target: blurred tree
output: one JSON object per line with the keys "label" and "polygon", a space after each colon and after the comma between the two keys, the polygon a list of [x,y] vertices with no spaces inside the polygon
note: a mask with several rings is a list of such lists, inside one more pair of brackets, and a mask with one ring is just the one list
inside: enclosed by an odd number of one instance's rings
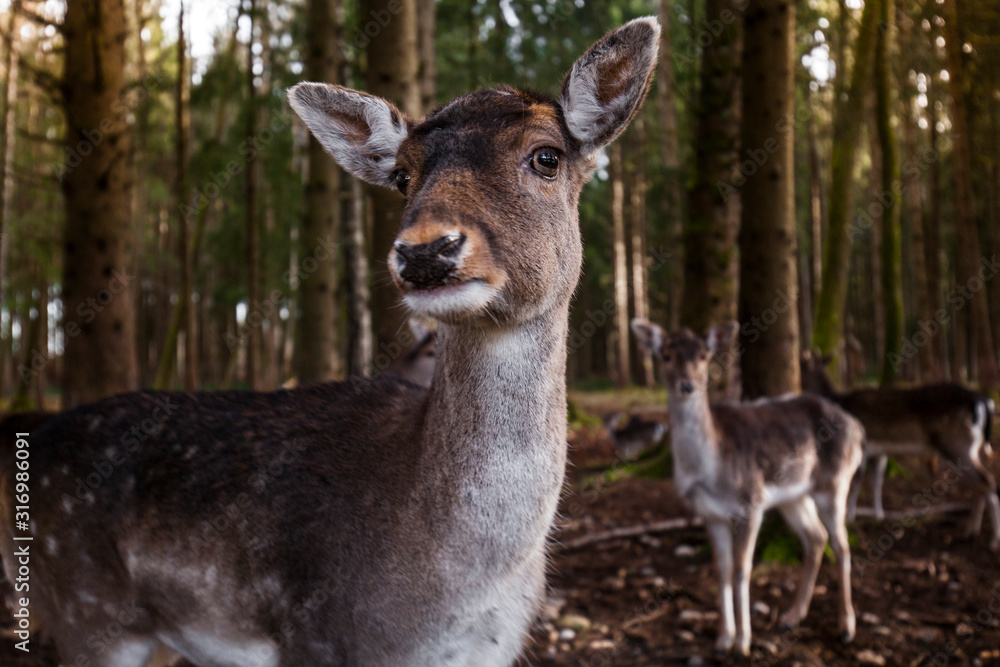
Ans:
{"label": "blurred tree", "polygon": [[743,397],[774,396],[799,390],[799,358],[796,257],[797,253],[794,195],[794,137],[793,88],[795,4],[792,0],[762,0],[745,10],[743,72],[744,80],[753,83],[753,90],[744,90],[742,106],[741,146],[757,169],[745,167],[739,245],[741,258],[739,308],[745,351],[742,357]]}
{"label": "blurred tree", "polygon": [[885,324],[885,353],[882,357],[880,384],[884,387],[892,385],[898,377],[902,361],[901,352],[905,326],[905,316],[903,308],[902,278],[900,170],[900,152],[895,127],[895,103],[894,80],[890,59],[894,52],[895,24],[895,0],[867,0],[879,4],[879,29],[876,46],[875,61],[876,109],[878,135],[881,153],[882,191],[883,212],[881,217],[882,231],[882,256],[881,271]]}
{"label": "blurred tree", "polygon": [[[300,319],[298,327],[297,354],[297,375],[300,385],[333,380],[340,369],[337,341],[337,290],[338,255],[329,251],[329,259],[318,263],[316,270],[302,277],[299,284]],[[313,257],[318,246],[337,248],[340,222],[340,169],[311,133],[308,140],[307,167],[308,173],[305,186],[305,203],[300,236],[302,257]],[[341,34],[336,17],[341,0],[309,0],[306,51],[306,78],[311,81],[335,83],[340,81],[339,44]]]}
{"label": "blurred tree", "polygon": [[[813,343],[820,351],[839,359],[844,331],[843,317],[846,309],[848,280],[850,268],[850,246],[859,230],[852,226],[851,208],[853,204],[854,174],[867,94],[871,84],[870,79],[877,30],[878,14],[877,2],[867,2],[864,8],[854,53],[854,65],[851,71],[849,87],[837,97],[833,131],[828,222],[824,247],[823,270],[814,326]],[[846,41],[847,37],[843,35],[839,38]]]}
{"label": "blurred tree", "polygon": [[967,83],[962,54],[966,43],[962,37],[961,17],[956,6],[956,0],[945,0],[942,9],[952,107],[951,117],[954,159],[953,175],[955,191],[956,277],[964,306],[956,309],[955,344],[956,359],[970,368],[966,381],[973,381],[977,370],[979,385],[988,391],[998,386],[998,371],[984,282],[979,274],[982,255],[976,220],[972,178],[972,164],[966,92]]}
{"label": "blurred tree", "polygon": [[[372,94],[391,100],[406,114],[413,118],[422,116],[419,70],[421,60],[419,50],[417,0],[363,0],[360,4],[361,23],[367,41],[365,52],[367,57],[366,90]],[[400,194],[387,188],[373,186],[369,189],[373,222],[371,256],[373,270],[372,309],[376,334],[376,353],[383,352],[394,358],[400,353],[397,338],[406,325],[406,311],[399,306],[399,294],[390,277],[386,260],[398,231],[403,204]]]}
{"label": "blurred tree", "polygon": [[[688,216],[684,230],[684,286],[680,320],[695,331],[704,332],[713,326],[736,318],[739,287],[739,252],[737,241],[740,224],[740,190],[733,185],[739,173],[738,156],[740,138],[741,62],[743,55],[743,3],[739,0],[706,0],[706,14],[718,23],[718,34],[702,49],[699,95],[695,109],[694,160],[694,182],[689,194]],[[731,355],[718,355],[721,373],[713,374],[710,392],[714,400],[728,395],[733,370]]]}
{"label": "blurred tree", "polygon": [[62,182],[66,211],[66,224],[62,289],[63,311],[68,320],[65,330],[65,356],[72,362],[65,365],[62,381],[62,407],[68,408],[115,393],[135,389],[137,384],[132,277],[129,272],[133,241],[129,217],[131,178],[128,160],[130,135],[126,108],[121,108],[125,85],[125,12],[123,0],[76,0],[67,4],[64,26],[65,41],[64,104],[67,126]]}

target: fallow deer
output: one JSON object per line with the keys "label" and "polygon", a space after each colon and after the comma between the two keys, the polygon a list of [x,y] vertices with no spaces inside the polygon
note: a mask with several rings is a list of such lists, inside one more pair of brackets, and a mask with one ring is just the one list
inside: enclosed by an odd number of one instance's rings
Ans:
{"label": "fallow deer", "polygon": [[605,418],[604,425],[615,444],[616,452],[624,461],[633,461],[637,459],[645,452],[661,441],[667,429],[665,424],[656,420],[647,420],[637,415],[630,415],[626,421],[623,417],[621,412],[615,412]]}
{"label": "fallow deer", "polygon": [[765,510],[776,507],[804,545],[803,571],[794,605],[780,618],[781,626],[794,627],[807,615],[828,534],[839,565],[840,605],[840,629],[845,642],[854,638],[856,621],[851,599],[851,559],[845,522],[847,498],[852,478],[861,462],[864,430],[857,420],[828,400],[810,395],[769,398],[747,403],[709,403],[707,388],[711,355],[726,345],[738,328],[735,322],[716,326],[703,339],[685,328],[668,336],[658,325],[634,319],[631,326],[642,347],[659,359],[668,395],[676,491],[693,512],[704,520],[713,548],[720,577],[720,621],[716,650],[748,654],[751,640],[749,586],[755,542]]}
{"label": "fallow deer", "polygon": [[[876,460],[872,481],[873,499],[876,518],[884,519],[882,492],[888,457],[932,452],[941,455],[948,464],[948,478],[974,490],[976,498],[966,526],[968,536],[980,533],[985,507],[989,506],[993,535],[989,547],[995,551],[1000,549],[1000,504],[995,477],[989,468],[987,459],[991,452],[990,438],[994,403],[990,398],[957,384],[945,383],[907,389],[863,389],[842,393],[835,390],[825,370],[826,359],[815,353],[805,352],[801,360],[802,388],[830,399],[858,418],[866,428],[868,442],[865,456]],[[849,517],[854,517],[861,481],[859,474],[849,499]]]}
{"label": "fallow deer", "polygon": [[[546,547],[563,481],[567,446],[565,369],[570,301],[581,270],[582,248],[577,208],[580,191],[595,170],[599,151],[623,131],[645,99],[655,67],[660,27],[654,18],[641,18],[610,32],[573,64],[557,99],[504,86],[463,95],[414,122],[384,99],[334,85],[304,82],[289,90],[289,102],[320,142],[347,171],[375,185],[396,187],[406,196],[402,225],[388,260],[391,274],[413,312],[439,320],[435,376],[428,390],[387,377],[263,393],[130,393],[71,410],[31,435],[31,603],[68,665],[84,656],[93,667],[140,667],[161,641],[196,665],[244,667],[361,666],[509,666],[517,657],[544,594]],[[0,453],[0,541],[8,574],[14,571],[10,549],[15,532],[10,451]],[[114,623],[119,636],[95,650],[94,637]]]}

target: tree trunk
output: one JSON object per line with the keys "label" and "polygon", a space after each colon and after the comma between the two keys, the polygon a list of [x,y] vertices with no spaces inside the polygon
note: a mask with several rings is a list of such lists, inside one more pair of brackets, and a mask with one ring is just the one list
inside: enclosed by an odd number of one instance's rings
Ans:
{"label": "tree trunk", "polygon": [[[4,106],[3,116],[0,120],[0,187],[0,313],[4,308],[5,290],[1,287],[7,283],[7,260],[9,252],[9,226],[12,216],[14,151],[16,128],[14,109],[18,95],[19,57],[16,52],[17,16],[20,0],[12,0],[4,35],[4,68],[5,76],[0,96],[0,101]],[[6,355],[0,353],[0,397],[4,394],[6,374]]]}
{"label": "tree trunk", "polygon": [[746,349],[742,361],[743,394],[747,399],[799,391],[799,363],[796,258],[797,251],[794,197],[794,173],[793,80],[795,5],[792,0],[762,0],[746,10],[745,21],[743,70],[744,80],[754,82],[753,90],[743,94],[741,136],[743,150],[764,150],[770,155],[755,175],[745,174],[739,242],[741,261],[739,307]]}
{"label": "tree trunk", "polygon": [[[684,288],[681,306],[681,323],[699,332],[704,332],[713,326],[736,318],[739,289],[739,252],[737,241],[740,224],[740,193],[733,185],[738,176],[738,158],[740,137],[741,93],[740,65],[743,52],[743,24],[740,0],[708,0],[706,7],[707,16],[717,17],[728,11],[735,19],[723,24],[719,34],[703,49],[694,145],[695,163],[694,183],[689,196],[689,213],[684,230]],[[719,355],[715,358],[722,372],[714,373],[710,391],[713,400],[730,397],[735,370],[732,355]]]}
{"label": "tree trunk", "polygon": [[966,77],[962,57],[962,43],[956,0],[945,0],[942,7],[950,88],[952,99],[952,128],[955,194],[955,225],[957,249],[956,286],[967,306],[956,311],[956,340],[967,334],[969,358],[974,355],[977,368],[979,385],[986,390],[997,388],[998,372],[988,310],[987,295],[982,279],[979,275],[981,252],[976,220],[972,180],[971,150],[965,88]]}
{"label": "tree trunk", "polygon": [[876,2],[869,2],[864,6],[849,87],[838,99],[835,112],[831,160],[831,184],[829,198],[829,220],[827,225],[823,263],[823,270],[814,326],[813,344],[823,352],[839,358],[844,328],[843,319],[846,303],[851,254],[850,247],[857,235],[864,232],[857,221],[852,222],[851,210],[854,190],[853,177],[871,72],[877,30],[878,8]]}
{"label": "tree trunk", "polygon": [[372,336],[371,295],[369,288],[369,273],[368,256],[365,250],[365,235],[364,192],[360,180],[351,179],[343,184],[343,197],[345,248],[347,265],[346,278],[348,282],[349,305],[348,332],[348,374],[366,376],[372,374],[374,361],[373,357]]}
{"label": "tree trunk", "polygon": [[[923,207],[923,184],[919,177],[913,178],[908,177],[904,185],[905,211],[909,222],[912,270],[915,284],[915,298],[917,327],[912,329],[910,341],[917,349],[917,369],[920,382],[926,384],[939,382],[943,380],[934,339],[941,335],[940,326],[935,320],[934,298],[928,276],[927,258],[928,248],[925,239]],[[912,118],[906,118],[904,127],[910,160],[915,164],[919,163],[920,150],[917,138],[917,127]],[[912,359],[906,357],[908,363],[912,363]]]}
{"label": "tree trunk", "polygon": [[630,383],[630,363],[629,359],[630,343],[628,286],[628,262],[626,240],[624,205],[623,160],[621,145],[617,142],[610,147],[610,171],[612,194],[612,208],[615,320],[615,379],[617,386],[624,387]]}
{"label": "tree trunk", "polygon": [[[245,196],[246,253],[248,294],[247,313],[247,323],[250,333],[245,342],[246,362],[246,384],[250,390],[258,389],[262,361],[261,350],[262,335],[261,326],[251,324],[251,315],[264,316],[258,312],[260,305],[261,265],[260,258],[260,227],[257,211],[258,187],[258,168],[256,160],[252,160],[247,164],[246,173]],[[250,28],[247,46],[247,111],[245,135],[249,138],[256,136],[257,118],[257,111],[253,48],[255,41],[254,35],[257,22],[257,0],[248,0],[248,12]]]}
{"label": "tree trunk", "polygon": [[[645,153],[646,133],[644,120],[640,114],[633,122],[629,137],[632,143],[631,151],[635,161],[635,169],[630,182],[630,229],[632,261],[633,313],[634,317],[649,320],[648,268],[646,261],[647,254],[646,183]],[[652,355],[641,350],[636,361],[639,365],[638,374],[640,380],[647,387],[655,387],[655,379]]]}
{"label": "tree trunk", "polygon": [[[333,380],[339,368],[338,360],[336,287],[339,256],[329,251],[329,258],[317,263],[317,269],[310,274],[301,276],[299,289],[301,314],[298,330],[297,371],[300,386]],[[301,255],[303,259],[316,256],[317,248],[337,248],[340,220],[339,198],[340,180],[339,168],[311,133],[308,140],[308,174],[305,191],[305,203],[301,234]],[[338,46],[340,32],[336,16],[340,0],[309,0],[309,24],[307,30],[307,76],[309,80],[333,83],[340,80]]]}
{"label": "tree trunk", "polygon": [[64,100],[67,120],[66,159],[62,180],[66,212],[66,224],[63,290],[65,321],[65,366],[62,384],[62,400],[64,409],[106,396],[136,388],[137,381],[132,276],[125,273],[130,268],[133,241],[130,212],[129,128],[121,101],[125,82],[125,12],[123,0],[77,0],[68,3],[64,22],[65,44]]}
{"label": "tree trunk", "polygon": [[[925,241],[929,307],[934,314],[943,309],[941,251],[942,253],[941,214],[941,162],[943,158],[940,154],[939,135],[937,128],[938,119],[935,107],[937,96],[937,83],[933,79],[928,89],[928,109],[930,125],[930,145],[936,152],[936,159],[932,160],[928,172],[928,214]],[[942,380],[951,377],[947,337],[948,331],[946,326],[939,323],[938,331],[932,342],[933,354],[939,361],[939,376],[934,380]]]}
{"label": "tree trunk", "polygon": [[[417,0],[362,0],[360,12],[364,26],[382,26],[374,36],[367,37],[367,92],[394,101],[403,112],[413,117],[421,116],[421,88],[418,76],[420,61],[418,42]],[[377,350],[388,352],[397,346],[394,342],[406,324],[406,312],[399,304],[399,294],[390,277],[386,260],[398,231],[403,204],[399,194],[386,188],[372,186],[370,190],[373,223],[371,264],[374,268],[372,286],[372,310],[376,328]]]}
{"label": "tree trunk", "polygon": [[436,13],[436,0],[417,0],[418,24],[418,48],[420,60],[419,68],[420,98],[420,110],[425,113],[436,106],[436,80],[437,76],[435,56]]}
{"label": "tree trunk", "polygon": [[184,211],[188,154],[189,104],[187,86],[186,42],[184,32],[184,4],[181,0],[178,12],[177,75],[175,90],[175,152],[174,205],[177,216],[177,261],[179,269],[179,281],[177,297],[154,386],[158,389],[170,389],[175,373],[179,337],[183,331],[184,349],[183,384],[185,391],[194,391],[197,387],[195,364],[194,337],[192,298],[192,262],[189,239],[189,220]]}
{"label": "tree trunk", "polygon": [[905,323],[903,304],[901,238],[900,222],[901,216],[899,145],[893,123],[895,99],[890,58],[895,32],[895,15],[894,0],[869,0],[879,2],[880,26],[876,49],[875,67],[876,87],[876,114],[881,155],[883,204],[887,203],[882,214],[882,259],[881,274],[885,320],[885,353],[882,357],[880,385],[887,388],[898,380],[903,361],[901,355]]}
{"label": "tree trunk", "polygon": [[666,291],[666,324],[669,331],[676,330],[680,324],[681,303],[683,298],[683,254],[686,250],[682,237],[683,229],[679,136],[676,105],[677,87],[674,70],[672,42],[670,32],[670,11],[668,0],[659,0],[658,13],[661,26],[659,57],[657,65],[657,104],[660,122],[662,161],[665,182],[662,183],[662,196],[658,196],[660,218],[665,221],[666,248],[661,249],[665,253],[670,253],[670,261],[663,261],[659,269],[662,273],[657,285]]}

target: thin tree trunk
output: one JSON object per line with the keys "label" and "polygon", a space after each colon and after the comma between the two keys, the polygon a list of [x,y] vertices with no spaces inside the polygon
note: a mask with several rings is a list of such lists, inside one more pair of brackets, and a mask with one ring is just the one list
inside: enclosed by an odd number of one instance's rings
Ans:
{"label": "thin tree trunk", "polygon": [[348,374],[369,376],[373,369],[371,298],[369,287],[369,268],[365,244],[364,192],[361,183],[356,179],[351,179],[343,184],[343,199],[346,258],[350,316],[348,322]]}
{"label": "thin tree trunk", "polygon": [[[936,159],[932,160],[928,172],[928,212],[925,243],[929,305],[931,312],[936,313],[943,308],[941,255],[942,249],[941,218],[941,154],[936,152]],[[948,328],[939,322],[939,327],[932,343],[933,356],[939,360],[939,374],[934,380],[942,380],[951,377],[948,349]],[[938,120],[935,104],[937,97],[937,85],[933,80],[928,89],[928,105],[930,125],[930,145],[936,151],[940,151],[937,126]]]}
{"label": "thin tree trunk", "polygon": [[[644,118],[640,115],[633,122],[630,135],[633,144],[632,151],[635,161],[635,170],[630,183],[630,226],[632,261],[633,311],[634,317],[649,320],[648,270],[646,261],[647,253],[646,184],[645,151],[646,135]],[[646,387],[655,387],[655,381],[652,356],[645,352],[640,352],[638,360],[641,369],[640,378]]]}
{"label": "thin tree trunk", "polygon": [[[999,378],[988,309],[987,297],[982,278],[978,274],[980,267],[981,249],[977,227],[972,182],[971,150],[965,88],[966,76],[962,59],[962,43],[956,0],[945,0],[942,8],[952,106],[952,126],[955,196],[955,223],[957,250],[956,277],[958,290],[968,305],[956,311],[956,345],[963,336],[969,341],[969,358],[975,357],[979,384],[985,390],[996,389]],[[969,381],[974,380],[970,372]]]}
{"label": "thin tree trunk", "polygon": [[192,299],[192,262],[189,239],[189,221],[184,212],[188,146],[187,141],[189,122],[187,86],[186,43],[184,31],[184,4],[181,0],[178,12],[177,77],[175,89],[175,173],[173,197],[177,220],[176,226],[178,233],[176,253],[179,270],[179,282],[176,301],[154,386],[158,389],[167,389],[172,385],[175,374],[179,338],[182,331],[184,336],[183,383],[185,391],[194,391],[197,385],[195,366],[194,335]]}
{"label": "thin tree trunk", "polygon": [[615,379],[617,386],[624,387],[630,383],[630,363],[629,359],[630,343],[628,285],[628,273],[624,206],[623,157],[620,143],[616,143],[611,146],[610,164],[612,196],[613,255],[614,263],[615,341]]}
{"label": "thin tree trunk", "polygon": [[684,278],[683,271],[685,246],[683,242],[683,220],[680,167],[679,135],[676,104],[677,90],[672,54],[673,48],[670,32],[670,11],[668,0],[658,0],[658,13],[661,26],[659,58],[657,65],[657,105],[660,122],[662,161],[665,182],[662,183],[662,196],[658,196],[660,218],[665,221],[666,251],[672,254],[661,266],[662,276],[656,283],[660,288],[665,290],[667,303],[666,324],[671,332],[679,327]]}
{"label": "thin tree trunk", "polygon": [[[681,323],[699,332],[736,317],[738,309],[739,279],[739,252],[737,241],[740,224],[740,192],[733,184],[739,182],[738,157],[740,138],[741,98],[740,64],[743,53],[743,24],[740,0],[707,0],[706,15],[715,17],[729,11],[736,19],[724,24],[718,35],[703,49],[694,143],[695,176],[689,199],[689,213],[684,230],[684,288],[681,306]],[[714,373],[709,392],[714,400],[731,397],[735,370],[732,355],[719,354],[716,359],[720,372]]]}
{"label": "thin tree trunk", "polygon": [[[130,268],[133,242],[130,215],[131,175],[128,162],[130,134],[126,116],[119,107],[125,84],[125,12],[123,0],[78,0],[68,3],[64,23],[66,61],[63,81],[67,122],[66,147],[68,156],[62,176],[66,213],[66,227],[63,286],[64,313],[88,312],[79,322],[67,320],[65,331],[65,364],[62,387],[64,409],[137,387],[132,277],[124,273]],[[86,157],[76,151],[81,144],[92,148]],[[92,141],[95,127],[102,131],[102,141]]]}
{"label": "thin tree trunk", "polygon": [[436,82],[437,74],[435,56],[436,12],[436,0],[417,0],[418,40],[418,48],[420,60],[419,75],[421,102],[421,111],[425,113],[436,106]]}
{"label": "thin tree trunk", "polygon": [[878,9],[876,1],[865,4],[854,56],[854,66],[850,76],[849,90],[839,97],[835,113],[831,161],[831,183],[829,199],[829,216],[824,247],[823,270],[814,326],[813,344],[823,352],[839,358],[844,328],[843,323],[851,258],[850,247],[858,235],[865,232],[852,218],[851,211],[854,188],[853,177],[870,79],[877,29]]}
{"label": "thin tree trunk", "polygon": [[882,269],[881,274],[885,320],[885,354],[881,357],[880,386],[887,387],[898,381],[902,360],[901,354],[905,323],[903,303],[901,236],[900,221],[901,217],[900,181],[900,150],[894,126],[895,96],[890,58],[895,34],[895,13],[894,0],[869,0],[879,2],[880,27],[876,50],[875,68],[876,88],[876,114],[881,156],[883,202],[888,199],[882,215]]}
{"label": "thin tree trunk", "polygon": [[[0,101],[4,106],[3,116],[0,120],[0,197],[0,313],[4,308],[5,291],[2,287],[7,281],[7,265],[9,250],[9,225],[12,217],[14,152],[16,129],[14,109],[18,95],[19,57],[16,51],[15,38],[17,34],[17,11],[20,6],[20,0],[12,0],[4,36],[4,67],[5,77],[0,95]],[[6,355],[0,354],[0,396],[4,395],[6,372]]]}
{"label": "thin tree trunk", "polygon": [[[367,44],[367,92],[394,101],[403,112],[413,117],[421,116],[421,89],[418,74],[420,62],[418,39],[417,0],[362,0],[360,14],[375,23],[379,17],[388,17],[382,28]],[[376,328],[377,348],[389,354],[399,347],[396,339],[405,325],[405,310],[399,307],[399,294],[390,277],[386,260],[398,231],[403,202],[399,194],[386,188],[371,186],[370,191],[373,222],[371,260],[373,268],[372,309]]]}
{"label": "thin tree trunk", "polygon": [[752,94],[743,94],[741,141],[744,150],[764,149],[771,155],[754,175],[748,175],[744,186],[739,240],[741,261],[739,306],[746,350],[742,360],[743,395],[748,398],[777,395],[800,390],[799,365],[796,258],[797,248],[794,197],[794,129],[788,119],[793,117],[793,82],[795,3],[791,0],[762,0],[746,10],[745,19],[743,73],[745,80],[755,82]]}
{"label": "thin tree trunk", "polygon": [[[246,173],[245,206],[245,220],[247,240],[246,251],[248,292],[247,316],[249,325],[251,315],[260,307],[260,227],[257,211],[258,185],[258,169],[256,160],[252,160],[247,164]],[[257,7],[256,0],[248,0],[249,6],[250,30],[247,45],[247,116],[245,133],[248,138],[256,136],[257,118],[257,110],[253,46],[255,42],[254,33],[257,22]],[[246,382],[249,389],[258,389],[262,358],[261,353],[262,332],[252,327],[250,334],[245,342],[246,358]]]}
{"label": "thin tree trunk", "polygon": [[[338,372],[337,318],[336,288],[339,256],[332,251],[327,251],[328,258],[318,263],[315,271],[301,277],[299,289],[301,314],[298,330],[297,368],[298,382],[303,385],[333,380]],[[308,173],[305,191],[305,204],[300,237],[302,258],[314,257],[320,248],[337,248],[340,222],[339,196],[340,182],[339,168],[311,133],[308,140]],[[310,0],[307,36],[307,75],[309,80],[333,83],[340,81],[338,44],[340,32],[337,19],[339,0]]]}
{"label": "thin tree trunk", "polygon": [[[905,208],[909,222],[912,268],[915,284],[915,296],[917,325],[909,339],[917,349],[917,366],[919,381],[925,384],[939,382],[943,380],[938,356],[935,352],[935,337],[940,335],[940,324],[936,322],[933,296],[928,274],[927,258],[928,250],[925,238],[923,207],[923,182],[918,178],[907,178],[904,186]],[[917,136],[917,127],[912,118],[906,118],[904,129],[911,162],[918,163],[920,153]],[[908,351],[904,349],[904,357]]]}

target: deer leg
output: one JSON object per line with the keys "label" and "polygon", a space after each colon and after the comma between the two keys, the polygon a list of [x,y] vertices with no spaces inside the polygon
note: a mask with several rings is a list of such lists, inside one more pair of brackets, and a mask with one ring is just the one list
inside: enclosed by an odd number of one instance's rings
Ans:
{"label": "deer leg", "polygon": [[105,633],[95,633],[88,636],[85,641],[82,636],[73,636],[69,641],[56,639],[61,664],[73,665],[84,664],[94,667],[146,667],[158,643],[153,637],[122,635],[114,639]]}
{"label": "deer leg", "polygon": [[967,538],[979,535],[981,531],[982,521],[987,502],[987,495],[979,495],[974,498],[966,526],[965,535]]}
{"label": "deer leg", "polygon": [[845,520],[846,518],[845,499],[839,489],[834,494],[826,493],[817,493],[814,497],[819,516],[829,535],[832,549],[836,557],[839,570],[840,598],[841,605],[840,614],[840,625],[841,637],[844,642],[852,641],[855,635],[856,623],[855,613],[852,602],[851,571],[851,557]]}
{"label": "deer leg", "polygon": [[823,551],[827,538],[826,532],[818,516],[815,504],[811,497],[807,496],[779,506],[779,509],[787,523],[799,538],[803,546],[803,566],[801,579],[793,606],[780,617],[779,626],[783,629],[789,629],[798,625],[808,612]]}
{"label": "deer leg", "polygon": [[737,626],[735,642],[735,651],[747,657],[750,652],[751,631],[750,618],[750,595],[749,586],[755,545],[762,519],[762,512],[755,508],[749,508],[748,514],[743,522],[736,527],[734,538],[734,597]]}
{"label": "deer leg", "polygon": [[713,522],[708,524],[707,529],[712,542],[719,574],[720,613],[719,624],[719,632],[715,647],[715,652],[726,652],[732,647],[735,630],[732,577],[733,573],[733,561],[732,536],[728,525],[723,522]]}
{"label": "deer leg", "polygon": [[867,468],[868,457],[864,455],[860,466],[852,478],[850,486],[850,491],[848,499],[847,515],[848,519],[853,522],[856,518],[857,504],[863,481]]}
{"label": "deer leg", "polygon": [[981,461],[973,458],[972,463],[973,472],[964,476],[981,488],[980,494],[977,498],[971,512],[966,529],[968,535],[978,534],[981,524],[984,506],[989,505],[993,533],[989,548],[993,551],[1000,551],[1000,500],[997,495],[996,479],[990,470]]}
{"label": "deer leg", "polygon": [[880,454],[877,459],[872,481],[873,500],[875,515],[877,520],[883,520],[885,516],[882,496],[883,490],[884,480],[887,468],[888,458],[887,454]]}

